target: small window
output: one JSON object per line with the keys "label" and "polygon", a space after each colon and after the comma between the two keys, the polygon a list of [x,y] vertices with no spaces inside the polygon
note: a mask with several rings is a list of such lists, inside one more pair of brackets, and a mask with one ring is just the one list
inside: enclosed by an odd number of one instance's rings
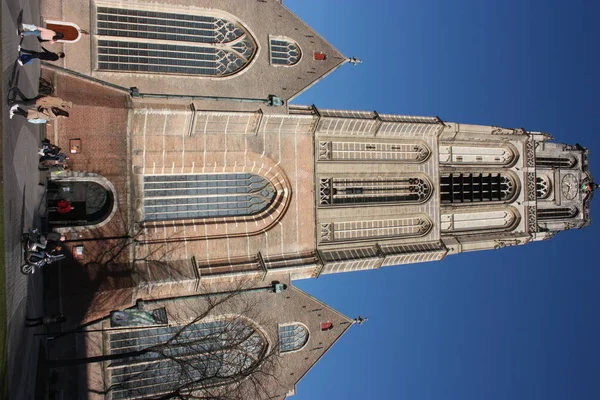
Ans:
{"label": "small window", "polygon": [[550,193],[550,184],[547,178],[538,176],[537,178],[536,176],[536,195],[537,199],[544,199],[548,197]]}
{"label": "small window", "polygon": [[295,351],[300,349],[307,343],[309,335],[308,329],[304,325],[297,323],[292,323],[288,324],[279,326],[279,343],[281,352],[288,352]]}
{"label": "small window", "polygon": [[272,65],[289,66],[293,66],[299,62],[302,54],[300,48],[296,42],[288,38],[276,37],[270,37],[270,57]]}
{"label": "small window", "polygon": [[325,53],[321,52],[314,52],[314,60],[319,61],[323,61],[327,59],[327,57]]}

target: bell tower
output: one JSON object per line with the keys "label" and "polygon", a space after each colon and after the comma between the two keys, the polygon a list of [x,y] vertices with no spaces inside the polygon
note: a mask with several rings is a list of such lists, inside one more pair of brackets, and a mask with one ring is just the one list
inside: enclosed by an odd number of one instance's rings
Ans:
{"label": "bell tower", "polygon": [[595,185],[588,169],[587,150],[579,145],[572,146],[554,143],[548,134],[516,129],[445,122],[435,117],[414,117],[363,112],[324,110],[314,110],[319,119],[315,133],[315,145],[317,249],[323,263],[322,274],[443,259],[447,255],[470,251],[496,249],[549,238],[561,230],[582,227],[590,223],[589,205]]}

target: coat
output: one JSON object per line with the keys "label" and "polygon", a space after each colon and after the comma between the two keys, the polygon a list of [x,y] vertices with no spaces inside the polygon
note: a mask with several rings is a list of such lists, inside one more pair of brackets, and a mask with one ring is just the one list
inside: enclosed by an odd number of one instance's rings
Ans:
{"label": "coat", "polygon": [[38,109],[28,109],[27,112],[27,119],[30,120],[43,119],[48,120],[53,119],[57,119],[58,117],[51,109],[47,108],[43,108],[39,107]]}
{"label": "coat", "polygon": [[65,101],[58,97],[49,96],[41,97],[35,100],[35,104],[40,107],[47,108],[56,107],[64,109],[72,107],[72,102]]}

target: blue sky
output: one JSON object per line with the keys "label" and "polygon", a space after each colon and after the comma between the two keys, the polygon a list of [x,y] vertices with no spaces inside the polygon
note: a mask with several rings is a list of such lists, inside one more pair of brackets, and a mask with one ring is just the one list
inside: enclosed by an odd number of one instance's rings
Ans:
{"label": "blue sky", "polygon": [[[595,251],[600,237],[600,220],[585,229],[560,233],[554,240],[507,249],[450,256],[441,262],[395,267],[374,271],[323,276],[317,280],[296,281],[296,285],[349,316],[366,315],[370,319],[363,327],[353,327],[299,384],[296,399],[525,399],[600,399],[600,263]],[[600,2],[579,0],[424,0],[414,1],[370,0],[284,0],[285,4],[344,54],[365,60],[359,67],[344,66],[295,100],[295,104],[313,104],[323,108],[354,109],[414,115],[436,115],[447,121],[518,127],[551,133],[559,142],[579,143],[593,150],[590,159],[592,174],[600,178],[600,146],[598,116],[599,72]],[[592,206],[592,220],[599,214]]]}

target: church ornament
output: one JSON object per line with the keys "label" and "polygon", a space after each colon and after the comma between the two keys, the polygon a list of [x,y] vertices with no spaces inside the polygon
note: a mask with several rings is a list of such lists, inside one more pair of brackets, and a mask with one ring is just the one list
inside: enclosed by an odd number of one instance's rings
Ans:
{"label": "church ornament", "polygon": [[528,232],[531,233],[537,232],[539,229],[537,223],[537,211],[535,206],[528,206],[527,205],[526,210],[528,225]]}
{"label": "church ornament", "polygon": [[502,239],[500,240],[495,240],[494,243],[495,241],[494,249],[500,249],[502,248],[515,246],[523,244],[522,240],[516,239]]}
{"label": "church ornament", "polygon": [[526,143],[526,151],[527,167],[535,167],[535,143],[533,139],[529,139]]}
{"label": "church ornament", "polygon": [[528,201],[535,201],[537,196],[536,175],[534,172],[528,172],[527,175],[527,197]]}
{"label": "church ornament", "polygon": [[526,135],[527,133],[524,129],[520,128],[510,128],[494,127],[494,128],[491,133],[493,135]]}
{"label": "church ornament", "polygon": [[333,223],[321,223],[320,226],[320,242],[331,242],[333,239],[333,227],[334,229]]}

